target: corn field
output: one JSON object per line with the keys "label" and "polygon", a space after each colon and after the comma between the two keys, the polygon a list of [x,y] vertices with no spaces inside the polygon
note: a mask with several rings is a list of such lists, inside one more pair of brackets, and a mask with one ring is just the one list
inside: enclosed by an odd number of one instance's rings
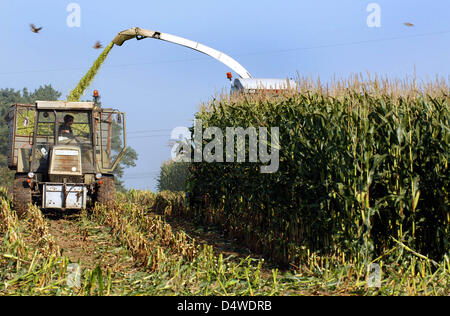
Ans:
{"label": "corn field", "polygon": [[[305,262],[288,270],[270,269],[265,261],[247,256],[226,255],[213,246],[201,242],[173,225],[173,220],[177,218],[185,220],[191,217],[190,211],[185,204],[185,195],[181,193],[163,192],[156,194],[151,192],[131,191],[126,194],[118,194],[116,204],[111,210],[99,205],[89,212],[83,211],[71,221],[85,233],[68,235],[70,239],[80,238],[89,232],[89,238],[103,237],[102,242],[95,242],[95,249],[101,249],[106,237],[117,243],[115,247],[106,247],[99,258],[89,266],[82,260],[73,261],[67,253],[68,249],[61,248],[58,244],[62,241],[50,232],[53,220],[42,214],[36,207],[32,206],[24,219],[19,220],[4,190],[0,202],[0,234],[2,238],[0,264],[0,295],[59,295],[82,296],[153,295],[212,295],[216,296],[301,295],[447,295],[450,287],[450,263],[447,255],[440,263],[430,260],[405,245],[401,244],[373,261],[379,264],[383,272],[383,281],[379,288],[367,287],[367,265],[362,260],[341,255],[325,256],[308,251]],[[70,284],[70,266],[75,262],[82,267],[80,283],[76,286]],[[104,259],[110,254],[115,260]]]}
{"label": "corn field", "polygon": [[[448,83],[443,80],[418,85],[415,81],[360,80],[356,77],[347,82],[339,82],[326,86],[306,80],[300,81],[298,90],[272,96],[266,94],[223,96],[203,105],[196,118],[202,120],[203,128],[218,127],[223,130],[227,127],[280,127],[280,164],[278,172],[271,174],[261,174],[257,163],[192,163],[190,179],[188,183],[192,211],[203,223],[220,225],[230,238],[236,238],[256,252],[261,253],[284,265],[297,264],[304,260],[304,249],[323,254],[344,254],[354,257],[360,256],[369,261],[381,255],[400,242],[436,260],[441,260],[449,251],[449,180],[448,161],[450,134],[449,116],[450,100]],[[279,144],[268,144],[273,149]]]}

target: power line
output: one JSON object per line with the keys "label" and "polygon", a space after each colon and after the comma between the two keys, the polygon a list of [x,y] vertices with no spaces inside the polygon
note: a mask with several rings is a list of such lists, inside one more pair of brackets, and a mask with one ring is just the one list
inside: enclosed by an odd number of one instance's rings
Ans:
{"label": "power line", "polygon": [[[446,31],[443,31],[419,34],[376,39],[330,44],[326,44],[314,46],[306,47],[294,48],[270,51],[264,51],[245,53],[231,54],[234,56],[248,56],[255,55],[276,54],[296,51],[316,49],[350,46],[372,43],[420,37],[443,35],[450,33],[450,29]],[[198,58],[192,58],[173,60],[165,60],[150,62],[145,62],[129,64],[115,65],[107,65],[101,67],[105,68],[122,68],[145,65],[150,65],[168,63],[174,63],[196,61],[210,59],[205,57],[200,57]],[[0,75],[27,74],[28,73],[56,72],[69,71],[82,70],[86,70],[86,67],[74,67],[70,68],[64,68],[41,70],[31,70],[11,72],[2,72]]]}
{"label": "power line", "polygon": [[140,136],[128,137],[126,138],[130,140],[134,139],[151,138],[166,137],[170,139],[170,136],[168,135],[144,135]]}
{"label": "power line", "polygon": [[120,179],[129,180],[133,180],[149,178],[153,178],[159,176],[160,172],[161,171],[155,171],[155,172],[148,173],[150,172],[140,174],[138,175],[125,175]]}
{"label": "power line", "polygon": [[163,132],[167,131],[171,131],[174,129],[156,129],[154,130],[149,130],[133,131],[127,131],[127,134],[131,134],[144,133]]}
{"label": "power line", "polygon": [[308,47],[304,47],[287,49],[278,50],[263,52],[257,52],[242,54],[239,56],[245,56],[265,54],[269,54],[284,53],[294,51],[306,50],[315,49],[328,48],[348,46],[380,42],[397,40],[402,39],[414,38],[421,37],[437,35],[442,35],[450,33],[450,29],[446,31],[420,34],[404,36],[400,36],[387,38],[375,39],[358,41],[350,42],[337,43],[333,44],[326,44]]}
{"label": "power line", "polygon": [[154,173],[152,174],[143,175],[137,176],[124,176],[120,179],[141,179],[157,176],[160,174],[158,173]]}
{"label": "power line", "polygon": [[129,176],[133,177],[136,176],[142,176],[148,174],[146,175],[151,174],[158,173],[161,171],[159,170],[147,170],[149,171],[145,171],[138,173],[133,174],[129,174],[125,175],[128,177]]}

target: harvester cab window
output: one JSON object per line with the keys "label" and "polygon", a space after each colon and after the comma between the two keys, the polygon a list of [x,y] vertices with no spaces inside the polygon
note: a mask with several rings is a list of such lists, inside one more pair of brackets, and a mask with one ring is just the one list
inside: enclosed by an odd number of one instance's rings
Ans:
{"label": "harvester cab window", "polygon": [[18,106],[17,109],[16,135],[25,136],[31,137],[33,133],[34,128],[35,112],[34,108],[27,107],[23,106],[23,107]]}
{"label": "harvester cab window", "polygon": [[64,137],[68,138],[72,138],[73,136],[73,132],[71,127],[74,121],[74,117],[70,115],[65,115],[64,118],[64,122],[61,124],[60,125],[58,131],[58,135],[60,138]]}
{"label": "harvester cab window", "polygon": [[62,145],[74,146],[79,147],[81,151],[83,172],[94,172],[94,154],[91,134],[92,136],[91,123],[91,117],[89,112],[77,111],[71,111],[69,112],[57,112],[58,131],[57,144]]}
{"label": "harvester cab window", "polygon": [[90,134],[91,136],[89,116],[87,112],[61,112],[57,113],[58,129],[58,144],[74,144],[87,146],[91,146],[91,141]]}
{"label": "harvester cab window", "polygon": [[125,146],[124,129],[125,130],[123,113],[113,111],[111,112],[103,111],[105,112],[100,113],[100,129],[97,141],[101,148],[98,154],[98,158],[102,163],[102,167],[105,169],[112,169],[117,161]]}
{"label": "harvester cab window", "polygon": [[50,111],[38,111],[37,133],[35,138],[36,140],[36,149],[34,153],[33,162],[33,169],[38,170],[45,169],[48,167],[48,163],[49,153],[51,148],[54,144],[55,117],[54,112]]}
{"label": "harvester cab window", "polygon": [[9,111],[6,119],[8,123],[10,141],[8,150],[9,154],[8,161],[11,166],[15,166],[20,172],[25,172],[29,170],[29,165],[31,156],[36,112],[34,106],[16,104],[11,107]]}

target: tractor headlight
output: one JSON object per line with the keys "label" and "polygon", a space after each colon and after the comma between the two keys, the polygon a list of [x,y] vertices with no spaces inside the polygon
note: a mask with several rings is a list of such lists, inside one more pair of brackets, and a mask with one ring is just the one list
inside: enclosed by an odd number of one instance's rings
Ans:
{"label": "tractor headlight", "polygon": [[33,177],[34,179],[35,174],[33,172],[29,172],[31,173],[28,173],[28,178],[32,179]]}
{"label": "tractor headlight", "polygon": [[101,173],[97,173],[99,174],[95,174],[97,175],[95,176],[97,180],[100,180],[101,179],[103,175]]}

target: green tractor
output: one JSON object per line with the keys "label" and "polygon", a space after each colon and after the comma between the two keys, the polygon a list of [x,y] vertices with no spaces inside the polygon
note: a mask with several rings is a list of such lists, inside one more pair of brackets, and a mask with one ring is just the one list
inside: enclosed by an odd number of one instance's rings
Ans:
{"label": "green tractor", "polygon": [[38,205],[43,209],[71,210],[88,209],[97,202],[110,207],[114,204],[115,188],[113,172],[126,151],[125,114],[117,110],[101,108],[98,102],[98,92],[94,90],[94,102],[38,101],[34,104],[13,104],[8,114],[9,130],[9,141],[8,164],[10,169],[16,171],[13,187],[13,202],[17,213],[21,216],[26,212],[30,203]]}

